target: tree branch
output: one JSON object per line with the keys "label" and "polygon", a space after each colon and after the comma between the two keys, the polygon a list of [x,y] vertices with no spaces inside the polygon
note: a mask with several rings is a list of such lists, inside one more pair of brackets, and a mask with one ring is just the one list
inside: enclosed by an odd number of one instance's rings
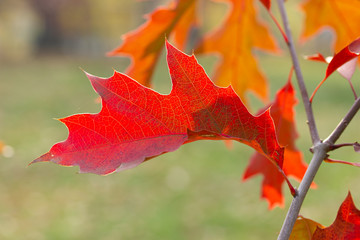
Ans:
{"label": "tree branch", "polygon": [[328,157],[327,152],[331,151],[332,147],[344,131],[350,122],[359,110],[360,108],[360,98],[357,98],[353,105],[345,116],[334,130],[325,141],[317,145],[313,148],[314,153],[313,157],[303,178],[301,182],[298,190],[298,194],[293,200],[291,204],[279,235],[277,240],[287,240],[290,236],[292,229],[299,214],[300,209],[303,202],[313,180],[323,160]]}
{"label": "tree branch", "polygon": [[307,117],[310,133],[312,140],[313,145],[320,143],[320,139],[316,125],[311,105],[306,87],[297,56],[294,45],[294,43],[289,25],[288,20],[287,14],[284,5],[284,0],[277,0],[283,23],[286,36],[288,40],[287,43],[291,56],[292,61],[298,84],[302,98],[302,102],[303,102]]}
{"label": "tree branch", "polygon": [[321,142],[317,129],[311,105],[300,67],[295,49],[293,40],[288,21],[288,19],[284,4],[284,0],[277,0],[278,5],[284,26],[284,30],[288,40],[287,43],[293,64],[302,99],[306,113],[313,146],[314,154],[306,172],[299,186],[298,193],[294,198],[289,209],[278,238],[278,240],[288,240],[291,234],[293,227],[298,216],[303,202],[313,180],[321,164],[328,156],[327,152],[329,151],[331,146],[336,142],[360,107],[360,102],[359,97],[355,102],[345,117],[325,141]]}
{"label": "tree branch", "polygon": [[277,240],[288,240],[292,231],[293,227],[298,216],[303,202],[313,180],[323,160],[328,157],[327,153],[328,147],[325,143],[320,143],[314,147],[314,153],[313,157],[303,178],[300,184],[298,191],[298,196],[294,197],[286,216],[286,217],[279,235]]}

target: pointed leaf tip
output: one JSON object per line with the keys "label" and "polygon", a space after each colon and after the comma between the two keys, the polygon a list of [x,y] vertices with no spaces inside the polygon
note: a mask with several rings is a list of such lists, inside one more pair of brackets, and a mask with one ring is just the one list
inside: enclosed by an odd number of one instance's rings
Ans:
{"label": "pointed leaf tip", "polygon": [[44,154],[38,158],[29,163],[29,165],[31,165],[35,163],[42,162],[47,162],[51,161],[54,156],[49,152],[45,154]]}

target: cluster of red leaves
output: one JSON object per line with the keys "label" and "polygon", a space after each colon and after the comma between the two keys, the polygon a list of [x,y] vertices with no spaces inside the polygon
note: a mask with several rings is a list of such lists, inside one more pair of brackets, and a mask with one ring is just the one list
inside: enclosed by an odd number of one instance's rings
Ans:
{"label": "cluster of red leaves", "polygon": [[[81,172],[105,174],[133,167],[146,160],[164,153],[175,150],[185,143],[203,139],[224,140],[234,140],[247,144],[256,150],[244,175],[244,180],[256,174],[264,174],[262,196],[268,200],[270,208],[276,205],[283,205],[281,186],[287,176],[292,176],[300,181],[307,167],[295,145],[297,135],[294,120],[295,93],[290,81],[278,92],[269,110],[262,110],[262,115],[252,117],[240,99],[246,101],[246,95],[250,90],[266,102],[268,98],[268,88],[265,77],[259,67],[252,51],[254,48],[274,52],[279,51],[277,45],[266,24],[259,20],[258,5],[259,1],[271,15],[271,0],[221,0],[230,6],[228,13],[220,27],[205,35],[193,48],[196,54],[216,54],[220,57],[213,79],[216,84],[225,88],[219,88],[212,83],[194,57],[189,57],[168,44],[168,63],[173,85],[170,95],[161,95],[150,89],[152,74],[164,45],[165,36],[172,40],[178,48],[185,49],[192,28],[199,25],[197,10],[200,0],[173,0],[166,6],[155,9],[148,17],[147,22],[134,31],[124,35],[124,42],[108,55],[124,55],[132,57],[132,63],[126,71],[126,75],[118,73],[107,79],[88,75],[94,88],[102,98],[102,111],[97,114],[80,114],[61,119],[69,129],[68,140],[53,146],[49,152],[33,162],[49,161],[68,166],[78,165]],[[335,46],[336,51],[349,44],[357,37],[356,25],[360,17],[360,2],[356,0],[337,1],[333,0],[308,0],[302,6],[305,13],[305,21],[302,39],[307,39],[325,27],[331,27],[337,36]],[[359,43],[356,42],[339,52],[330,63],[325,79],[341,66],[359,54]]]}

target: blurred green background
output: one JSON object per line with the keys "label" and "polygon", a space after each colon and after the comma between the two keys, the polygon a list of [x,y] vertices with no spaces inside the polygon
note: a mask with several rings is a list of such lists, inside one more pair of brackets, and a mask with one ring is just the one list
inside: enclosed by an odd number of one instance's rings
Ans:
{"label": "blurred green background", "polygon": [[[133,169],[104,177],[91,174],[76,174],[77,168],[66,168],[45,162],[27,167],[29,162],[48,151],[53,144],[67,138],[66,127],[53,119],[84,112],[98,112],[101,106],[95,101],[97,97],[81,68],[92,74],[104,77],[110,76],[114,69],[123,71],[129,62],[127,58],[108,58],[104,54],[120,44],[122,34],[139,26],[144,20],[141,16],[165,1],[65,0],[0,0],[0,140],[9,146],[0,158],[0,239],[103,239],[175,239],[219,240],[226,239],[275,239],[280,229],[291,199],[288,189],[284,186],[286,206],[269,211],[267,202],[259,199],[262,177],[256,177],[242,184],[241,177],[253,150],[236,142],[230,151],[223,142],[197,142],[183,146],[178,151],[160,156]],[[300,214],[328,226],[333,222],[338,208],[350,189],[358,206],[360,201],[360,168],[324,163],[315,179],[319,189],[310,190]],[[321,89],[315,99],[314,108],[320,134],[325,138],[337,124],[353,102],[351,91],[345,80],[335,73]],[[258,53],[260,65],[269,78],[271,99],[286,80],[291,63],[285,48],[279,56]],[[332,52],[330,44],[334,38],[331,32],[326,30],[306,43],[298,45],[299,56],[320,52],[326,55]],[[312,155],[307,151],[311,146],[302,104],[297,105],[297,120],[300,137],[297,142],[308,163]],[[326,65],[300,60],[310,92],[323,77]],[[154,77],[154,88],[164,94],[169,92],[171,87],[165,60],[162,56]],[[211,2],[203,17],[209,19],[204,23],[208,29],[220,23],[227,6]],[[302,14],[296,6],[299,1],[293,1],[287,5],[296,40],[301,32]],[[330,154],[332,158],[358,162],[360,156],[349,147]],[[353,142],[359,139],[358,115],[339,142]],[[216,57],[198,57],[210,76]],[[251,112],[255,113],[262,104],[251,95]],[[267,13],[261,9],[264,20],[273,28]],[[359,89],[359,73],[354,76],[355,88]]]}

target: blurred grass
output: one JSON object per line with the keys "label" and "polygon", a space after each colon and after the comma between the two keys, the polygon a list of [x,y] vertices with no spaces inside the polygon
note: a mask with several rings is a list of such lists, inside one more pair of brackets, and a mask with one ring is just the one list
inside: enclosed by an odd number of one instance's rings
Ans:
{"label": "blurred grass", "polygon": [[[128,61],[114,58],[85,58],[61,56],[33,58],[30,62],[1,63],[0,74],[0,139],[15,148],[15,155],[11,158],[0,157],[0,239],[12,240],[23,239],[30,240],[55,239],[119,239],[123,240],[142,239],[181,239],[218,240],[247,239],[251,240],[275,239],[280,229],[291,199],[288,189],[284,187],[286,205],[284,209],[267,210],[267,202],[259,199],[261,176],[242,183],[241,177],[253,150],[235,142],[232,150],[227,149],[223,143],[206,141],[185,145],[175,152],[166,154],[142,164],[134,169],[103,177],[90,174],[76,174],[77,168],[65,168],[46,162],[27,167],[28,163],[49,150],[54,143],[67,138],[67,128],[53,119],[84,112],[98,112],[101,106],[95,103],[96,95],[81,68],[92,74],[104,77],[112,75],[114,69],[123,70]],[[316,177],[317,190],[310,190],[300,214],[326,225],[330,225],[336,216],[337,210],[350,189],[356,202],[359,207],[360,191],[358,185],[360,178],[360,169],[354,167],[324,163]],[[334,74],[319,91],[313,103],[320,135],[325,138],[337,124],[354,101],[345,80]],[[291,63],[285,50],[282,56],[261,55],[260,63],[271,83],[270,99],[274,98],[275,93],[286,81]],[[297,142],[307,162],[312,158],[308,150],[311,145],[302,104],[297,105],[297,120],[300,136]],[[324,76],[325,64],[301,61],[307,85],[310,93]],[[164,94],[170,91],[171,84],[163,55],[155,75],[154,88]],[[339,142],[353,142],[357,140],[360,132],[358,115]],[[330,157],[355,162],[360,159],[350,148],[337,151]],[[204,64],[206,71],[210,74],[215,61],[212,57],[207,58],[201,57],[199,61]],[[250,95],[252,105],[251,112],[255,113],[262,103]],[[354,76],[356,89],[359,89],[358,73]]]}
{"label": "blurred grass", "polygon": [[[2,65],[0,73],[2,102],[1,100],[0,131],[1,139],[15,148],[14,158],[0,158],[0,239],[193,239],[275,239],[281,227],[290,199],[288,190],[284,187],[286,198],[286,208],[268,211],[266,202],[259,199],[261,178],[257,177],[242,184],[240,180],[252,150],[235,142],[232,150],[228,150],[222,142],[199,142],[186,145],[175,152],[166,154],[143,164],[134,169],[104,177],[88,174],[76,174],[77,168],[66,168],[47,163],[41,163],[27,167],[28,163],[48,150],[56,142],[66,138],[67,130],[62,124],[51,119],[81,112],[98,112],[101,106],[95,103],[96,96],[80,67],[93,74],[105,77],[112,75],[112,67],[121,70],[126,62],[118,59],[84,59],[56,57],[35,58],[32,62]],[[347,166],[323,164],[316,178],[319,190],[311,190],[300,213],[328,226],[336,216],[337,209],[345,197],[348,190],[352,190],[355,202],[359,203],[360,193],[358,189],[359,169]],[[326,136],[353,101],[345,81],[335,76],[326,83],[315,100],[314,106],[321,135]],[[260,62],[271,80],[271,99],[286,80],[290,64],[288,59],[277,56],[267,56]],[[311,156],[307,150],[310,146],[304,114],[300,103],[297,108],[298,128],[301,135],[298,142],[308,162]],[[313,89],[322,76],[325,66],[317,63],[302,62],[309,89]],[[164,93],[170,92],[170,81],[163,59],[156,74],[155,88]],[[343,137],[344,141],[356,141],[359,134],[358,117]],[[357,161],[360,157],[348,149],[335,156],[350,161]],[[206,58],[200,58],[209,68],[214,61]]]}

